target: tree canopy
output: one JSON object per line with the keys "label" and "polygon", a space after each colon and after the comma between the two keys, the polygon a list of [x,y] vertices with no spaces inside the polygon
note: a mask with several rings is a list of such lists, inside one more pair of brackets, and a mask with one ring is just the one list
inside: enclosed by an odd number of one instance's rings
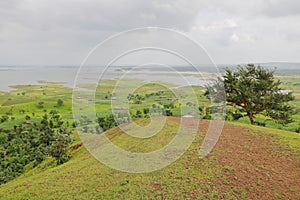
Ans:
{"label": "tree canopy", "polygon": [[274,70],[269,70],[265,69],[260,66],[256,66],[252,64],[249,64],[243,67],[239,65],[235,71],[227,68],[225,74],[213,85],[219,86],[221,82],[223,84],[226,95],[227,104],[235,108],[235,113],[232,113],[235,119],[245,116],[249,117],[251,124],[255,124],[254,117],[258,114],[262,114],[271,118],[281,123],[288,123],[292,121],[292,115],[294,111],[293,107],[288,104],[288,102],[294,100],[294,96],[292,95],[292,91],[283,90],[280,86],[282,82],[274,77]]}
{"label": "tree canopy", "polygon": [[67,161],[70,157],[68,150],[68,148],[72,141],[71,132],[64,124],[59,115],[47,117],[46,113],[38,123],[38,117],[35,122],[31,121],[23,121],[22,123],[14,125],[14,127],[10,129],[4,129],[0,128],[0,185],[20,175],[25,171],[36,166],[48,158],[53,157],[58,165]]}

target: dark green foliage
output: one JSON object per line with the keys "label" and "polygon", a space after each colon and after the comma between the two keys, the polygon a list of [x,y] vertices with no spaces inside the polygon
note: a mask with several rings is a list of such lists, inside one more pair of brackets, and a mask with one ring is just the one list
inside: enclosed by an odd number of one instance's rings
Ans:
{"label": "dark green foliage", "polygon": [[164,105],[163,104],[164,108],[169,109],[174,109],[175,107],[174,102],[171,102],[171,103]]}
{"label": "dark green foliage", "polygon": [[142,112],[139,110],[137,110],[136,114],[136,118],[142,118]]}
{"label": "dark green foliage", "polygon": [[51,145],[50,149],[49,154],[57,160],[58,164],[61,164],[69,160],[70,156],[67,152],[69,144],[71,143],[70,133],[64,128],[60,128],[58,132],[56,132],[55,139],[56,140],[52,142]]}
{"label": "dark green foliage", "polygon": [[130,102],[134,104],[141,104],[144,99],[145,101],[145,97],[143,95],[137,94],[129,94],[128,97],[127,97]]}
{"label": "dark green foliage", "polygon": [[38,108],[40,108],[40,109],[44,108],[44,103],[45,102],[42,101],[38,102]]}
{"label": "dark green foliage", "polygon": [[199,112],[202,112],[203,110],[203,108],[202,107],[198,107]]}
{"label": "dark green foliage", "polygon": [[[118,113],[111,114],[105,117],[98,117],[98,121],[97,119],[98,125],[103,129],[101,130],[105,131],[112,128],[124,123],[130,122],[130,116],[128,116],[127,112],[116,112]],[[96,128],[96,132],[100,132],[101,131],[97,130],[99,128]],[[143,112],[139,111],[140,114]]]}
{"label": "dark green foliage", "polygon": [[174,114],[170,111],[172,110],[167,109],[169,110],[165,110],[165,115],[168,116],[172,116]]}
{"label": "dark green foliage", "polygon": [[255,122],[256,125],[265,127],[266,125],[266,123],[264,122],[257,122],[259,121]]}
{"label": "dark green foliage", "polygon": [[143,112],[146,116],[149,112],[149,109],[148,108],[144,108],[143,111]]}
{"label": "dark green foliage", "polygon": [[105,117],[99,117],[98,119],[98,123],[100,127],[101,127],[103,131],[109,130],[109,129],[117,126],[118,125],[114,118],[114,116],[115,115],[111,114]]}
{"label": "dark green foliage", "polygon": [[227,113],[226,120],[237,120],[244,116],[239,110],[235,109],[234,111],[228,110]]}
{"label": "dark green foliage", "polygon": [[[274,78],[274,71],[270,71],[258,66],[251,64],[244,67],[238,66],[236,72],[226,68],[226,72],[222,79],[218,80],[215,85],[219,85],[224,84],[224,88],[226,93],[226,99],[229,105],[237,109],[236,115],[232,118],[237,119],[244,116],[248,116],[250,120],[251,124],[255,124],[254,120],[255,114],[262,114],[271,118],[282,124],[291,122],[294,111],[292,107],[287,103],[294,99],[292,92],[287,92],[280,88],[281,81]],[[243,112],[243,116],[239,114]]]}
{"label": "dark green foliage", "polygon": [[0,123],[8,121],[9,117],[7,115],[3,115],[2,117],[1,115],[0,122]]}
{"label": "dark green foliage", "polygon": [[82,115],[84,116],[81,116],[80,120],[79,118],[79,123],[82,125],[87,125],[91,123],[92,123],[92,119],[91,121],[87,116]]}
{"label": "dark green foliage", "polygon": [[75,128],[78,126],[78,122],[76,121],[75,120],[72,124],[72,127]]}
{"label": "dark green foliage", "polygon": [[158,104],[153,104],[150,109],[150,113],[153,115],[157,115],[161,116],[159,115],[164,115],[165,111],[164,106],[162,106]]}
{"label": "dark green foliage", "polygon": [[[127,123],[131,121],[131,117],[129,115],[127,109],[123,111],[116,112],[113,114],[111,114],[104,117],[98,117],[97,121],[99,126],[101,127],[102,131],[105,131],[117,126],[121,124]],[[132,116],[133,119],[145,118],[149,118],[149,113],[150,111],[152,115],[159,115],[172,116],[173,114],[171,110],[170,109],[166,109],[162,106],[157,104],[153,104],[150,110],[145,108],[143,111],[139,110],[136,111]],[[83,119],[80,123],[80,125],[82,125],[83,130],[81,131],[86,132],[86,133],[90,131],[86,123],[84,123]],[[97,133],[101,132],[97,126],[96,129],[95,127]]]}
{"label": "dark green foliage", "polygon": [[68,148],[71,142],[71,132],[67,129],[61,126],[57,128],[50,127],[52,118],[49,119],[47,115],[44,115],[40,123],[24,123],[14,126],[12,130],[0,130],[0,184],[4,183],[14,178],[23,173],[24,167],[31,162],[35,166],[37,165],[50,156],[54,157],[57,161],[58,164],[65,162],[69,159]]}
{"label": "dark green foliage", "polygon": [[58,107],[62,106],[64,102],[63,101],[62,99],[58,99],[57,101],[57,105]]}
{"label": "dark green foliage", "polygon": [[206,114],[201,118],[211,120],[212,119],[211,114],[211,107],[207,107],[206,110]]}

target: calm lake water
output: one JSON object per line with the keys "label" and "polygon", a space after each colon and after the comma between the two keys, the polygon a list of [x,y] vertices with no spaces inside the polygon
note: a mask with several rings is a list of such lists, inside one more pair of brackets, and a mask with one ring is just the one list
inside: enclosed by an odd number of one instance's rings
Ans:
{"label": "calm lake water", "polygon": [[[106,79],[110,79],[119,78],[123,76],[127,78],[137,78],[148,82],[153,81],[157,81],[173,83],[179,86],[190,85],[199,85],[203,86],[212,81],[207,78],[207,74],[212,73],[217,73],[219,70],[224,71],[225,65],[219,66],[217,70],[214,66],[200,66],[200,68],[196,70],[192,67],[188,66],[174,66],[172,70],[168,70],[156,67],[144,68],[120,67],[113,67],[101,78]],[[0,66],[0,91],[8,91],[13,90],[9,86],[15,85],[38,84],[38,80],[44,80],[52,82],[64,82],[64,85],[72,88],[74,85],[74,81],[76,77],[79,67],[73,66],[4,66]],[[276,73],[279,75],[300,75],[300,63],[295,64],[283,63],[262,64],[263,67],[274,69],[275,65],[277,68]],[[80,77],[85,80],[80,81],[83,83],[96,83],[99,75],[94,73],[100,68],[92,67],[87,67]]]}
{"label": "calm lake water", "polygon": [[65,82],[67,86],[72,87],[77,70],[77,68],[50,67],[30,67],[24,66],[26,67],[0,67],[0,91],[8,91],[12,89],[8,86],[14,85],[37,84],[39,80],[44,80],[58,82]]}
{"label": "calm lake water", "polygon": [[[64,85],[68,87],[73,87],[76,75],[79,68],[77,67],[59,67],[61,66],[50,67],[36,66],[38,67],[28,66],[5,67],[1,66],[0,69],[0,91],[9,91],[14,89],[8,86],[17,85],[38,84],[38,80],[45,80],[51,82],[64,82]],[[114,69],[106,73],[102,78],[105,79],[112,79],[121,77],[125,74],[127,78],[136,78],[141,79],[148,82],[153,81],[159,81],[173,83],[180,86],[187,85],[206,85],[208,82],[208,80],[200,76],[199,72],[196,72],[189,69],[188,68],[186,72],[181,69],[180,74],[172,71],[166,71],[156,70],[152,71],[148,69],[135,71],[130,73],[125,70],[118,70]],[[95,82],[95,75],[92,70],[86,70],[85,84],[90,77],[94,77],[90,81],[91,83]],[[184,81],[182,76],[184,76]]]}

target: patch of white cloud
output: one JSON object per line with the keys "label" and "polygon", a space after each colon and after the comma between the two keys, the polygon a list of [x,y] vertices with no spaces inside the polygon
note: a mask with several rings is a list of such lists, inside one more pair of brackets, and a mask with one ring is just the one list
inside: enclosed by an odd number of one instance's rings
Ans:
{"label": "patch of white cloud", "polygon": [[236,22],[232,19],[228,19],[226,20],[225,20],[227,24],[228,27],[231,28],[236,28],[238,26]]}
{"label": "patch of white cloud", "polygon": [[240,41],[240,37],[238,35],[234,34],[230,36],[230,41],[236,43]]}

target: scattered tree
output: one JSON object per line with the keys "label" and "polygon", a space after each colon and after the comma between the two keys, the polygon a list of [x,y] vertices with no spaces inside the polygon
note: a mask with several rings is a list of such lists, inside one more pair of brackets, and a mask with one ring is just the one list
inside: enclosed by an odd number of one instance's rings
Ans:
{"label": "scattered tree", "polygon": [[[272,118],[280,123],[288,123],[292,121],[292,116],[294,113],[294,109],[287,103],[294,99],[291,91],[285,91],[280,87],[281,81],[274,78],[274,70],[267,70],[257,65],[249,64],[245,67],[239,66],[235,72],[227,68],[222,80],[218,79],[214,86],[224,84],[224,88],[226,93],[226,98],[228,105],[232,106],[237,110],[234,117],[237,119],[244,116],[248,116],[250,120],[251,124],[255,124],[254,118],[258,113]],[[209,90],[210,94],[211,90]]]}
{"label": "scattered tree", "polygon": [[58,107],[62,106],[64,102],[63,101],[62,99],[58,99],[57,101],[57,105]]}
{"label": "scattered tree", "polygon": [[38,102],[38,108],[40,108],[40,109],[44,108],[44,103],[45,102],[42,101]]}

